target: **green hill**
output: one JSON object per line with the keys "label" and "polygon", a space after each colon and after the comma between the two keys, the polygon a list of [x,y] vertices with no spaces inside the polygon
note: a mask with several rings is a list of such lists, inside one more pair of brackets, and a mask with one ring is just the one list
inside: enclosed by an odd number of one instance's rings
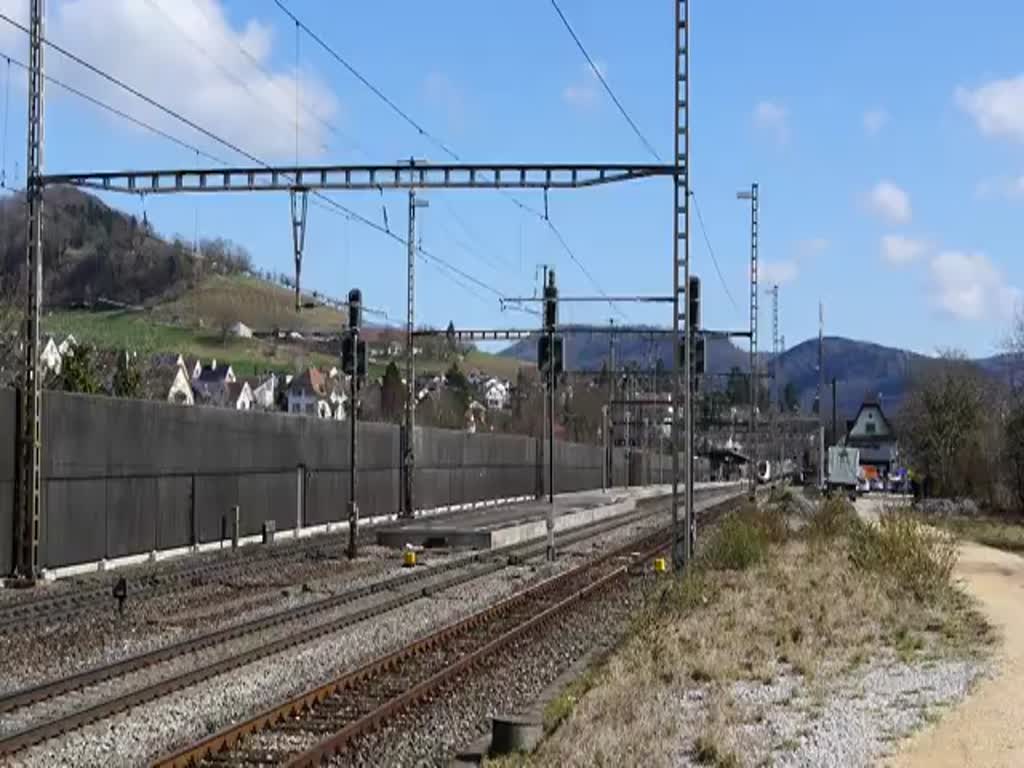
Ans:
{"label": "green hill", "polygon": [[[147,221],[111,207],[98,198],[71,187],[46,189],[44,240],[44,333],[60,339],[68,335],[103,349],[131,349],[143,356],[173,353],[228,362],[244,375],[266,370],[295,371],[310,364],[325,367],[337,364],[337,343],[309,340],[310,331],[334,335],[347,325],[345,306],[312,292],[302,295],[303,310],[296,312],[294,290],[254,271],[248,252],[223,238],[204,240],[196,254],[191,243],[161,237]],[[22,284],[25,244],[25,202],[21,193],[0,198],[0,311],[0,353],[11,351],[21,309],[13,287]],[[464,365],[494,375],[514,377],[518,362],[473,350]],[[417,360],[417,370],[426,373],[446,368],[445,360]],[[238,338],[228,332],[239,321],[256,333],[256,338]],[[303,339],[280,338],[274,331],[301,333]],[[0,374],[10,374],[12,366],[3,364],[4,354],[0,354]]]}

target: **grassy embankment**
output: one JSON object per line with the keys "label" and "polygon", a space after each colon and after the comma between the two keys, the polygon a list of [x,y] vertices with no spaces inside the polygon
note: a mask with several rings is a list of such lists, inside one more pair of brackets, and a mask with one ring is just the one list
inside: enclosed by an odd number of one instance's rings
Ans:
{"label": "grassy embankment", "polygon": [[[218,276],[210,279],[178,299],[141,311],[120,310],[100,311],[55,311],[44,317],[44,332],[60,339],[70,333],[81,342],[91,343],[101,348],[132,349],[144,356],[160,353],[176,353],[208,361],[214,358],[231,364],[241,376],[264,370],[294,371],[305,365],[329,367],[338,363],[329,355],[304,348],[301,344],[262,339],[242,339],[224,335],[223,328],[239,321],[254,329],[265,330],[276,328],[303,331],[330,331],[342,328],[347,321],[343,313],[325,306],[294,312],[294,294],[283,287],[254,278]],[[465,369],[476,368],[488,374],[513,378],[520,361],[473,351],[462,364]],[[417,370],[423,372],[443,371],[449,365],[443,361],[417,360]],[[372,365],[370,373],[375,376],[383,374],[384,365]]]}
{"label": "grassy embankment", "polygon": [[758,717],[732,701],[731,686],[745,680],[769,684],[781,675],[798,675],[814,687],[884,654],[906,661],[968,657],[983,652],[992,637],[988,626],[951,581],[957,546],[952,536],[921,525],[905,510],[890,511],[876,527],[859,521],[846,501],[834,500],[803,511],[792,497],[783,496],[759,509],[748,507],[727,517],[708,537],[695,566],[683,578],[667,578],[656,586],[620,648],[599,668],[588,673],[548,707],[544,721],[549,737],[535,754],[493,761],[504,766],[663,765],[682,744],[679,698],[689,692],[705,697],[707,708],[687,756],[695,762],[726,768],[738,765],[745,718]]}

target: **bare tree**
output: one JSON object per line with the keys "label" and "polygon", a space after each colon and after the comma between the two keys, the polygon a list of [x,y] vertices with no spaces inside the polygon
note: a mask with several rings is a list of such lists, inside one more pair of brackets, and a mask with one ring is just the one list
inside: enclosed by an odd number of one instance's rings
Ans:
{"label": "bare tree", "polygon": [[933,480],[938,492],[947,495],[960,495],[970,492],[977,478],[980,457],[984,457],[983,442],[987,437],[986,421],[991,415],[986,383],[981,372],[960,352],[945,351],[936,365],[913,383],[902,413],[903,440],[914,466]]}

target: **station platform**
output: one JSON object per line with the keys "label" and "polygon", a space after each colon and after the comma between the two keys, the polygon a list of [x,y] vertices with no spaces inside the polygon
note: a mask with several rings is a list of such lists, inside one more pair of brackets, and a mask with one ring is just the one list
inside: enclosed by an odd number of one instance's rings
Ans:
{"label": "station platform", "polygon": [[[462,512],[455,516],[414,519],[377,532],[377,543],[383,546],[399,548],[407,545],[426,548],[450,548],[495,549],[543,537],[547,531],[547,519],[550,503],[543,499]],[[671,485],[655,485],[639,487],[625,487],[560,494],[554,500],[555,531],[562,531],[632,512],[640,502],[670,495]],[[698,483],[695,487],[695,495],[716,489],[727,490],[737,483]]]}

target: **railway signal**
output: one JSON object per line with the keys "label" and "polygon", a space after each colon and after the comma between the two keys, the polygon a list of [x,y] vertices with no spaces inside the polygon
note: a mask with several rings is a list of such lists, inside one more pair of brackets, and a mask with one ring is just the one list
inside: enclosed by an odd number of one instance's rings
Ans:
{"label": "railway signal", "polygon": [[357,451],[359,382],[360,376],[366,375],[366,342],[359,338],[362,309],[362,297],[360,289],[353,289],[348,293],[349,321],[348,332],[342,341],[342,369],[350,378],[350,494],[348,515],[349,527],[348,557],[353,560],[357,555],[357,540],[359,515],[357,497]]}

